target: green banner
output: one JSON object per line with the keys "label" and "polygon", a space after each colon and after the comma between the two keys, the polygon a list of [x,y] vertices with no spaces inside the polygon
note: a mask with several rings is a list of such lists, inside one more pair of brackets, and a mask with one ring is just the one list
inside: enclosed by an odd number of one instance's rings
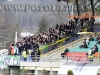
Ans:
{"label": "green banner", "polygon": [[10,56],[5,56],[4,63],[4,68],[8,68],[8,66],[20,66],[20,56],[16,56],[8,55]]}
{"label": "green banner", "polygon": [[0,61],[0,69],[4,69],[4,61]]}

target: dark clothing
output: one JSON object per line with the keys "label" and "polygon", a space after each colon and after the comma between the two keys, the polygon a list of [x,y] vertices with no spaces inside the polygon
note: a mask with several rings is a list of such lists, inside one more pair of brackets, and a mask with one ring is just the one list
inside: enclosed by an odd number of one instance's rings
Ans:
{"label": "dark clothing", "polygon": [[22,46],[17,48],[19,49],[19,54],[21,54],[23,50]]}
{"label": "dark clothing", "polygon": [[31,45],[29,44],[25,44],[24,47],[27,52],[29,48],[30,49],[31,49]]}
{"label": "dark clothing", "polygon": [[95,48],[94,51],[94,55],[97,51],[98,53],[98,48]]}
{"label": "dark clothing", "polygon": [[86,39],[84,39],[83,43],[86,44]]}
{"label": "dark clothing", "polygon": [[61,53],[61,57],[64,58],[64,55],[68,52],[70,51],[66,48],[64,51],[64,53]]}
{"label": "dark clothing", "polygon": [[85,45],[78,46],[81,48],[88,48],[87,44],[83,44]]}
{"label": "dark clothing", "polygon": [[90,32],[93,32],[93,30],[95,19],[92,17],[90,20]]}
{"label": "dark clothing", "polygon": [[41,54],[40,50],[38,50],[36,56],[37,54],[37,62],[39,62],[40,58],[40,54]]}
{"label": "dark clothing", "polygon": [[34,62],[35,59],[35,53],[34,49],[31,53],[31,57]]}
{"label": "dark clothing", "polygon": [[95,18],[93,17],[91,18],[90,19],[90,23],[93,27],[94,26]]}
{"label": "dark clothing", "polygon": [[39,45],[38,44],[34,44],[33,47],[33,49],[35,49],[39,48]]}
{"label": "dark clothing", "polygon": [[97,44],[100,44],[100,40],[99,41],[98,39]]}
{"label": "dark clothing", "polygon": [[69,52],[70,51],[66,48],[64,52],[65,53]]}
{"label": "dark clothing", "polygon": [[89,38],[89,41],[94,41],[94,38]]}

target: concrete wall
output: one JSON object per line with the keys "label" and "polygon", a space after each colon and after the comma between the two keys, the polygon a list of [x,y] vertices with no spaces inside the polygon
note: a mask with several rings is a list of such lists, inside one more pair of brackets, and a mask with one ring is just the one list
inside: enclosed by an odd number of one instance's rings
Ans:
{"label": "concrete wall", "polygon": [[38,70],[37,73],[37,75],[44,75],[44,73],[42,71]]}
{"label": "concrete wall", "polygon": [[53,71],[52,74],[53,75],[58,75],[58,72],[57,71]]}
{"label": "concrete wall", "polygon": [[[47,72],[46,73],[47,75],[58,75],[58,72],[57,71],[49,71],[49,70],[46,70]],[[35,72],[34,75],[46,75],[44,74],[43,70],[37,70],[37,73]],[[10,75],[17,75],[18,72],[18,70],[10,70]],[[7,75],[6,73],[4,73],[4,70],[0,70],[0,75]],[[34,74],[28,73],[28,75],[33,75]],[[9,75],[9,73],[8,74]],[[36,71],[36,70],[35,70]]]}
{"label": "concrete wall", "polygon": [[0,69],[0,75],[4,75],[4,70]]}
{"label": "concrete wall", "polygon": [[10,75],[17,75],[18,74],[18,70],[10,70]]}

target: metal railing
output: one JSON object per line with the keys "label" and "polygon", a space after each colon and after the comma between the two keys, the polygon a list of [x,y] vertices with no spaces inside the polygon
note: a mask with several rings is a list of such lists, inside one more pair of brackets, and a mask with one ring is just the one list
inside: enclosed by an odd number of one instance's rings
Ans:
{"label": "metal railing", "polygon": [[57,48],[63,44],[63,42],[64,42],[70,38],[68,35],[67,37],[56,41],[50,44],[44,45],[43,44],[42,48],[40,47],[39,49],[41,50],[42,54],[44,54],[53,50]]}
{"label": "metal railing", "polygon": [[28,62],[90,62],[91,61],[96,62],[100,62],[100,56],[98,57],[94,56],[93,58],[89,58],[89,56],[87,55],[71,55],[67,57],[68,56],[63,56],[62,58],[60,54],[59,56],[49,57],[41,58],[37,56],[36,58],[36,56],[32,57],[28,56],[30,57],[25,58],[25,61],[24,58],[25,57],[21,56],[21,60],[19,61]]}

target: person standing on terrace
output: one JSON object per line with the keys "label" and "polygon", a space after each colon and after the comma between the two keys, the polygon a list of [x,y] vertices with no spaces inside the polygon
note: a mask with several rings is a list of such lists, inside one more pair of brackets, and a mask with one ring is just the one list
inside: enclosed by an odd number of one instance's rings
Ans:
{"label": "person standing on terrace", "polygon": [[23,50],[23,46],[21,45],[24,44],[20,41],[19,40],[16,44],[19,50],[19,53],[18,53],[20,56]]}
{"label": "person standing on terrace", "polygon": [[93,32],[94,28],[93,30],[95,19],[93,16],[91,16],[90,21],[90,32]]}

